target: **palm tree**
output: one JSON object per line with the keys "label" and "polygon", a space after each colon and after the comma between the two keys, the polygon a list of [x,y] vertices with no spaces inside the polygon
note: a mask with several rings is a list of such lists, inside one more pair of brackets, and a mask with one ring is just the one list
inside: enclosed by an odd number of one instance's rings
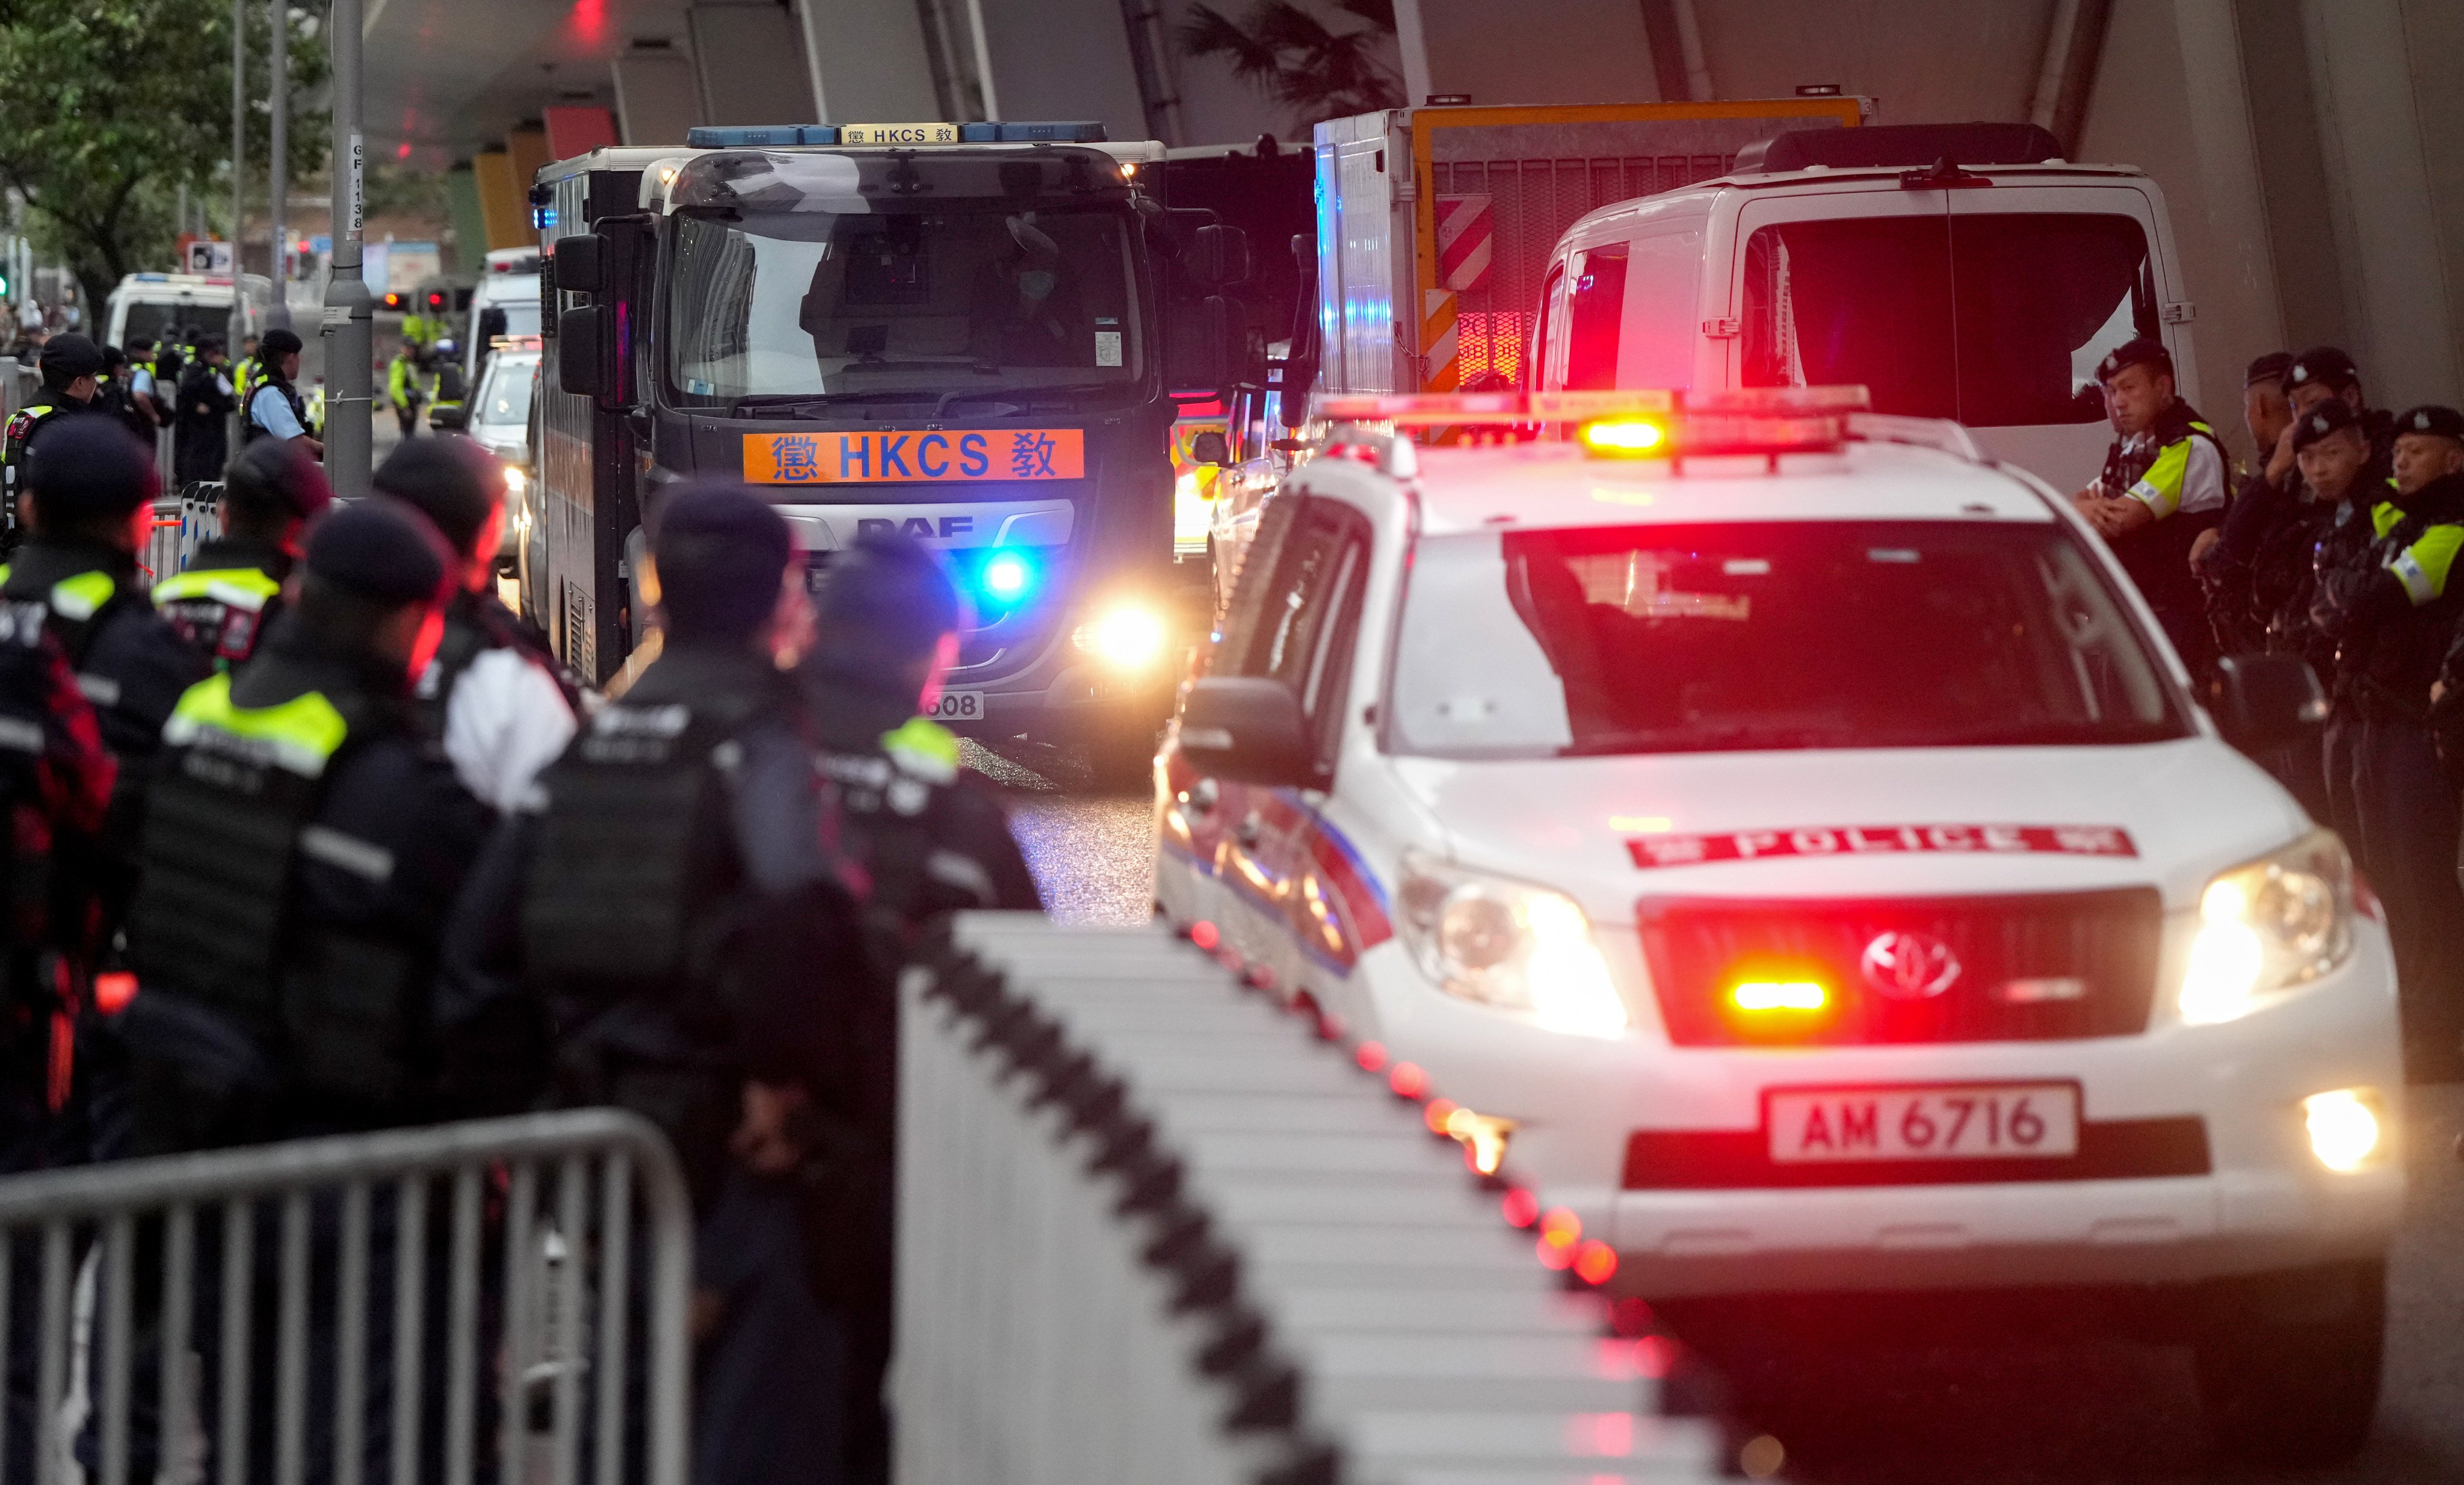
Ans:
{"label": "palm tree", "polygon": [[1180,51],[1189,57],[1223,56],[1236,76],[1291,110],[1301,124],[1403,105],[1399,75],[1380,54],[1396,33],[1392,0],[1331,0],[1335,9],[1364,24],[1338,32],[1291,0],[1255,0],[1240,22],[1206,4],[1196,5],[1178,32]]}

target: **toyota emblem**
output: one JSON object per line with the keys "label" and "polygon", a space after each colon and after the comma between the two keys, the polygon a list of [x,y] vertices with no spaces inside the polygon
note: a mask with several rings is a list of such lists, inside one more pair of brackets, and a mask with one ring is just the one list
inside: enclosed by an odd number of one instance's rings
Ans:
{"label": "toyota emblem", "polygon": [[1947,944],[1928,935],[1893,930],[1879,933],[1867,943],[1860,957],[1860,971],[1867,984],[1885,996],[1904,1000],[1925,999],[1943,994],[1959,979],[1963,968]]}

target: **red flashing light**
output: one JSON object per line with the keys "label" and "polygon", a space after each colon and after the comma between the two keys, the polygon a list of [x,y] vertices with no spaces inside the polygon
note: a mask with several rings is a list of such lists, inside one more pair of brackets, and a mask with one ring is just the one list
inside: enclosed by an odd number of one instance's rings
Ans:
{"label": "red flashing light", "polygon": [[1409,1099],[1419,1099],[1427,1092],[1428,1079],[1424,1071],[1416,1064],[1406,1061],[1396,1065],[1389,1078],[1390,1086],[1397,1095]]}
{"label": "red flashing light", "polygon": [[1613,1332],[1620,1337],[1635,1338],[1649,1334],[1656,1318],[1649,1302],[1639,1297],[1628,1296],[1613,1301],[1610,1307],[1610,1322]]}
{"label": "red flashing light", "polygon": [[1595,1239],[1582,1242],[1573,1252],[1573,1271],[1585,1282],[1595,1286],[1605,1284],[1615,1275],[1618,1262],[1616,1251],[1604,1242]]}
{"label": "red flashing light", "polygon": [[1200,920],[1191,925],[1188,930],[1188,936],[1191,942],[1202,950],[1213,951],[1220,942],[1220,932],[1216,926],[1209,921]]}
{"label": "red flashing light", "polygon": [[1580,1240],[1582,1226],[1579,1217],[1568,1209],[1560,1207],[1547,1210],[1540,1217],[1540,1229],[1543,1242],[1570,1250]]}
{"label": "red flashing light", "polygon": [[1364,1041],[1355,1048],[1354,1056],[1357,1063],[1363,1070],[1375,1073],[1384,1068],[1388,1059],[1388,1053],[1381,1043],[1374,1041]]}
{"label": "red flashing light", "polygon": [[1535,1254],[1542,1266],[1555,1272],[1563,1272],[1573,1266],[1574,1248],[1552,1243],[1545,1234],[1535,1244]]}
{"label": "red flashing light", "polygon": [[106,1015],[116,1015],[124,1011],[137,995],[139,988],[137,977],[132,973],[124,972],[110,972],[96,975],[94,983],[94,998],[98,1011]]}
{"label": "red flashing light", "polygon": [[1433,1134],[1447,1134],[1447,1120],[1461,1106],[1442,1097],[1430,1100],[1425,1105],[1423,1114],[1424,1124]]}
{"label": "red flashing light", "polygon": [[1538,1197],[1529,1190],[1517,1187],[1507,1191],[1501,1203],[1502,1212],[1509,1226],[1519,1229],[1530,1228],[1539,1218]]}
{"label": "red flashing light", "polygon": [[1654,1335],[1641,1338],[1634,1345],[1634,1369],[1642,1376],[1656,1380],[1664,1379],[1674,1370],[1679,1355],[1679,1343],[1669,1337]]}

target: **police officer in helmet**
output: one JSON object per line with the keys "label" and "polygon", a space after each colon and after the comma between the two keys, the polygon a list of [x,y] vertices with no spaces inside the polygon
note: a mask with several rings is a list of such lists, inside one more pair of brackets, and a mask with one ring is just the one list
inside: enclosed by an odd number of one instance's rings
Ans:
{"label": "police officer in helmet", "polygon": [[184,570],[159,579],[151,593],[157,608],[181,635],[225,669],[247,661],[282,607],[282,589],[297,558],[304,527],[332,503],[332,491],[317,463],[289,442],[260,441],[249,448],[225,474],[218,511],[222,535],[202,544]]}
{"label": "police officer in helmet", "polygon": [[573,709],[558,663],[533,630],[496,598],[495,568],[505,527],[505,487],[502,462],[469,438],[446,435],[407,441],[396,448],[373,477],[377,491],[415,506],[435,525],[456,553],[455,592],[446,610],[446,631],[434,664],[418,681],[417,692],[429,735],[439,739],[471,791],[499,812],[519,803],[539,772],[561,753],[574,734]]}
{"label": "police officer in helmet", "polygon": [[185,695],[165,731],[166,753],[149,795],[143,844],[143,880],[130,916],[129,941],[142,987],[121,1024],[134,1055],[138,1147],[151,1152],[403,1125],[479,1111],[456,1094],[455,1074],[474,1059],[449,1056],[443,1038],[456,1023],[435,997],[436,948],[445,917],[484,841],[489,817],[420,734],[408,687],[438,643],[451,563],[440,537],[414,513],[385,502],[363,502],[323,518],[308,540],[295,603],[276,620],[249,666],[204,680]]}
{"label": "police officer in helmet", "polygon": [[2172,360],[2163,342],[2141,337],[2110,352],[2097,368],[2118,433],[2099,479],[2074,497],[2079,510],[2111,547],[2194,677],[2203,677],[2214,655],[2203,600],[2189,557],[2199,535],[2222,522],[2228,502],[2226,478],[2231,465],[2213,429],[2177,393]]}
{"label": "police officer in helmet", "polygon": [[799,670],[816,724],[823,771],[838,785],[847,853],[869,880],[869,900],[913,931],[942,912],[974,908],[1041,909],[1040,896],[997,797],[979,776],[962,769],[957,738],[929,717],[957,652],[963,613],[959,594],[939,561],[917,542],[896,534],[874,534],[834,558],[818,601],[817,640]]}
{"label": "police officer in helmet", "polygon": [[100,348],[83,335],[66,333],[53,337],[43,344],[37,362],[42,382],[40,390],[9,420],[0,438],[0,486],[5,486],[7,530],[0,534],[0,551],[11,551],[23,537],[23,518],[17,507],[26,484],[26,456],[33,431],[50,418],[66,410],[89,410],[97,395],[104,364]]}
{"label": "police officer in helmet", "polygon": [[858,1148],[893,1095],[877,1072],[890,995],[825,842],[828,822],[798,693],[777,659],[805,643],[811,615],[785,523],[767,503],[738,487],[700,485],[667,494],[650,532],[665,647],[624,696],[594,712],[561,757],[540,775],[535,807],[509,818],[466,893],[447,948],[466,1005],[525,997],[544,1005],[554,1025],[558,1097],[570,1103],[616,1103],[640,1112],[663,1128],[681,1155],[703,1229],[696,1247],[700,1304],[713,1319],[696,1400],[701,1485],[745,1485],[815,1477],[836,1436],[816,1398],[833,1392],[832,1321],[818,1305],[803,1259],[802,1194],[820,1161],[859,1181],[887,1162]]}

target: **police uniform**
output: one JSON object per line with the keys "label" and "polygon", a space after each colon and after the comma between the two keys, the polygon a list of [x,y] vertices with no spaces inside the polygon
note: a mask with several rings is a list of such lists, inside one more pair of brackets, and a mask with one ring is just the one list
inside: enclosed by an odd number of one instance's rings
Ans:
{"label": "police uniform", "polygon": [[[2456,792],[2440,769],[2430,698],[2464,616],[2464,582],[2450,581],[2459,553],[2464,553],[2464,474],[2449,474],[2373,505],[2368,513],[2373,539],[2359,554],[2321,574],[2322,603],[2338,632],[2343,695],[2362,732],[2351,751],[2351,796],[2359,828],[2357,854],[2384,901],[2397,954],[2406,1036],[2417,1070],[2449,1077],[2464,1057],[2464,892],[2455,872],[2460,819]],[[2429,432],[2464,442],[2464,418],[2451,409],[2424,406],[2396,419],[2397,432]]]}
{"label": "police uniform", "polygon": [[478,572],[477,586],[463,583],[446,609],[446,630],[434,661],[416,686],[429,734],[440,741],[471,791],[498,810],[510,810],[522,800],[538,772],[561,753],[573,736],[576,694],[543,640],[497,599],[481,560],[495,556],[477,551],[505,500],[503,467],[495,457],[467,438],[451,435],[403,442],[373,476],[378,492],[413,504],[433,522],[464,564],[464,576]]}
{"label": "police uniform", "polygon": [[254,512],[286,511],[292,525],[314,518],[331,504],[331,490],[317,465],[288,445],[260,442],[234,463],[227,474],[223,503],[226,534],[202,544],[184,569],[158,579],[151,593],[158,610],[179,634],[225,670],[247,661],[282,609],[282,589],[294,566],[294,551],[286,542],[247,531],[239,506],[244,500]]}
{"label": "police uniform", "polygon": [[[551,1009],[560,1100],[629,1106],[661,1127],[678,1149],[700,1218],[696,1283],[724,1301],[720,1326],[702,1350],[696,1390],[697,1481],[724,1485],[825,1477],[837,1437],[817,1399],[835,1389],[838,1345],[807,1263],[805,1190],[827,1185],[861,1226],[886,1231],[895,1056],[895,1004],[828,847],[825,793],[812,766],[807,720],[796,689],[754,639],[775,604],[791,549],[783,520],[749,491],[702,488],[669,494],[652,532],[668,633],[662,652],[622,698],[600,709],[539,780],[534,805],[510,817],[467,893],[448,947],[467,1001],[502,1001],[518,991]],[[809,1099],[793,1172],[753,1170],[728,1149],[752,1084],[800,1087]]]}
{"label": "police uniform", "polygon": [[804,666],[803,677],[817,731],[819,767],[837,788],[845,853],[864,875],[868,901],[912,933],[941,914],[969,909],[1041,910],[1038,887],[1010,831],[1002,802],[979,775],[961,767],[958,739],[946,729],[914,713],[914,700],[883,688],[877,680],[819,661]]}
{"label": "police uniform", "polygon": [[280,360],[303,347],[296,334],[277,328],[265,334],[255,355],[242,370],[242,380],[237,391],[242,416],[242,448],[263,437],[292,437],[306,433],[308,414],[297,389],[279,368]]}
{"label": "police uniform", "polygon": [[226,419],[240,406],[225,370],[200,359],[190,361],[177,379],[174,464],[176,479],[183,485],[221,479],[229,454]]}
{"label": "police uniform", "polygon": [[[2154,521],[2108,541],[2114,553],[2157,617],[2193,675],[2203,674],[2213,653],[2202,595],[2189,557],[2199,535],[2222,522],[2228,503],[2227,477],[2232,466],[2212,426],[2177,395],[2147,430],[2117,438],[2110,447],[2099,481],[2104,494],[2136,500],[2152,513]],[[2100,382],[2109,382],[2128,365],[2160,364],[2169,375],[2170,363],[2160,342],[2141,338],[2111,352],[2099,366]]]}
{"label": "police uniform", "polygon": [[104,367],[99,348],[82,335],[63,334],[47,340],[38,358],[43,385],[9,421],[0,436],[0,498],[5,498],[5,533],[0,533],[0,550],[12,550],[23,537],[22,520],[18,513],[18,498],[26,483],[25,461],[34,430],[59,415],[86,410],[91,404],[70,397],[66,388],[78,378],[100,375]]}
{"label": "police uniform", "polygon": [[[456,1059],[445,1057],[433,981],[442,925],[486,836],[488,816],[419,733],[401,661],[339,646],[296,608],[279,619],[244,670],[211,676],[184,694],[164,736],[167,751],[148,797],[143,845],[143,880],[130,916],[129,940],[143,987],[122,1021],[136,1059],[140,1148],[156,1151],[416,1123],[466,1112],[448,1092]],[[407,512],[363,504],[320,522],[304,560],[318,580],[391,609],[437,600],[449,567],[439,540]]]}

